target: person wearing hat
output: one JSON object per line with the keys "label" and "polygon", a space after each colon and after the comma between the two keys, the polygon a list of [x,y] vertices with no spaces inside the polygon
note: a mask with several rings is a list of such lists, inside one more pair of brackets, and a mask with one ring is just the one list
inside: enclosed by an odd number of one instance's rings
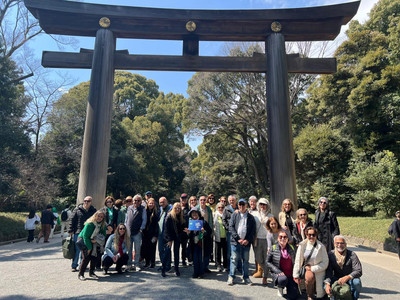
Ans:
{"label": "person wearing hat", "polygon": [[324,282],[325,286],[325,290],[327,294],[335,299],[335,296],[341,299],[346,299],[347,296],[350,299],[356,300],[359,298],[361,287],[362,265],[356,253],[348,249],[346,241],[344,237],[340,235],[334,236],[334,249],[328,253],[329,263],[326,273]]}
{"label": "person wearing hat", "polygon": [[318,207],[315,213],[315,221],[314,225],[318,230],[319,234],[318,235],[318,240],[322,242],[326,248],[328,253],[334,248],[333,241],[333,237],[340,234],[339,224],[338,223],[337,218],[335,213],[329,209],[329,203],[327,197],[320,197],[318,203]]}
{"label": "person wearing hat", "polygon": [[[204,219],[204,221],[208,223],[211,229],[213,229],[213,214],[212,209],[208,206],[207,205],[207,197],[203,195],[199,197],[199,204],[196,206]],[[203,261],[204,259],[204,265],[205,273],[211,273],[211,271],[209,268],[210,257],[212,253],[212,251],[211,250],[210,255],[205,255]],[[213,243],[211,239],[209,247],[212,249],[213,247]]]}
{"label": "person wearing hat", "polygon": [[396,219],[393,225],[393,233],[395,237],[395,239],[397,243],[398,249],[398,255],[400,260],[400,211],[396,211],[395,216],[396,214]]}
{"label": "person wearing hat", "polygon": [[210,240],[212,243],[212,232],[211,228],[207,222],[204,222],[204,218],[202,217],[200,212],[198,208],[194,207],[188,212],[189,220],[203,220],[203,227],[198,231],[194,231],[187,228],[185,230],[188,236],[189,242],[189,250],[193,259],[193,273],[192,278],[202,278],[205,272],[204,265],[204,257],[209,255],[211,251],[210,244]]}
{"label": "person wearing hat", "polygon": [[229,230],[231,234],[231,260],[230,271],[227,283],[229,285],[233,285],[235,274],[239,261],[242,261],[242,266],[243,282],[248,285],[253,285],[249,277],[249,258],[250,246],[253,242],[255,236],[256,228],[254,217],[247,211],[247,204],[245,199],[239,199],[238,204],[239,210],[234,212],[231,217],[229,225]]}
{"label": "person wearing hat", "polygon": [[153,197],[153,195],[151,191],[147,191],[145,194],[145,201],[142,202],[142,206],[146,207],[148,200]]}
{"label": "person wearing hat", "polygon": [[38,244],[40,240],[44,235],[44,243],[48,243],[49,241],[48,240],[50,235],[51,227],[54,226],[54,216],[52,210],[52,205],[48,204],[50,205],[47,205],[46,209],[42,211],[41,220],[41,230],[36,240]]}
{"label": "person wearing hat", "polygon": [[[187,225],[189,221],[189,211],[190,211],[188,203],[188,196],[186,193],[182,193],[180,197],[181,208],[185,222],[186,222]],[[187,248],[188,240],[187,236],[183,235],[180,241],[181,243],[181,254],[182,266],[187,266],[186,260],[188,256],[188,250]]]}

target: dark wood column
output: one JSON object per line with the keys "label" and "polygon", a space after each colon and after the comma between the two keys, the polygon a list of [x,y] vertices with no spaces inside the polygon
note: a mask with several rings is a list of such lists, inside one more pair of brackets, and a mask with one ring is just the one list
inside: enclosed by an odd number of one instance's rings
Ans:
{"label": "dark wood column", "polygon": [[292,137],[292,129],[289,98],[288,87],[288,77],[284,35],[278,33],[274,33],[269,35],[266,41],[266,50],[267,70],[266,77],[267,109],[268,141],[270,180],[270,192],[272,209],[272,213],[278,217],[282,201],[286,198],[292,199],[295,203],[297,202],[296,191],[296,184],[294,162],[294,155]]}
{"label": "dark wood column", "polygon": [[85,128],[83,145],[78,189],[77,204],[83,202],[84,197],[88,195],[93,197],[93,205],[98,209],[104,206],[104,201],[106,190],[108,161],[109,155],[111,128],[114,75],[114,61],[115,39],[112,31],[105,29],[98,29],[96,37],[92,65],[91,80],[90,85]]}

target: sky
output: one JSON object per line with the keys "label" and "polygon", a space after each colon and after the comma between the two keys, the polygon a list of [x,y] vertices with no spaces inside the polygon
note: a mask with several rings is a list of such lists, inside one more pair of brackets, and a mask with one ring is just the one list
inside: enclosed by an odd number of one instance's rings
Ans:
{"label": "sky", "polygon": [[[329,5],[347,2],[353,2],[348,0],[278,0],[204,0],[200,1],[196,0],[188,0],[184,1],[178,0],[107,0],[83,0],[79,2],[103,4],[165,8],[190,9],[269,9],[288,8]],[[130,54],[181,55],[182,51],[182,41],[141,40],[123,39],[118,39],[116,49],[119,50],[128,49]],[[149,79],[153,79],[159,85],[159,90],[165,93],[171,93],[182,94],[187,97],[187,83],[195,73],[192,72],[148,71],[131,71],[142,75]],[[42,51],[60,51],[59,48],[52,38],[45,34],[34,39],[28,46],[32,51],[32,55],[40,59]],[[219,42],[200,42],[199,55],[207,56],[224,55],[224,47],[225,43]],[[57,73],[63,76],[68,76],[74,79],[73,86],[81,82],[90,80],[90,70],[74,69],[58,69]],[[78,52],[80,48],[93,49],[95,39],[91,37],[77,37],[75,47],[67,46],[60,50],[62,51],[73,52]],[[379,0],[361,0],[361,4],[357,14],[354,18],[363,23],[368,17],[369,12],[373,6]],[[191,136],[185,138],[194,151],[202,141],[202,137]],[[336,40],[332,42],[332,53],[337,46],[345,39],[345,31],[348,27],[343,25],[341,33]]]}

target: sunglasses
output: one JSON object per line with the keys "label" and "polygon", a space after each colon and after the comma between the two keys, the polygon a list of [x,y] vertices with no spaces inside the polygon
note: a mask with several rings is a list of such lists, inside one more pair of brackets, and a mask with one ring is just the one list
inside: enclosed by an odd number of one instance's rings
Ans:
{"label": "sunglasses", "polygon": [[123,228],[119,228],[119,230],[124,230],[125,231],[127,229]]}
{"label": "sunglasses", "polygon": [[322,204],[326,205],[327,203],[328,202],[321,201],[320,204]]}
{"label": "sunglasses", "polygon": [[143,200],[132,200],[135,202],[141,202]]}
{"label": "sunglasses", "polygon": [[93,201],[90,200],[85,200],[82,202],[89,203]]}
{"label": "sunglasses", "polygon": [[246,204],[243,202],[238,203],[239,206],[244,206]]}
{"label": "sunglasses", "polygon": [[114,202],[110,201],[105,202],[108,204],[112,204]]}
{"label": "sunglasses", "polygon": [[335,242],[335,244],[340,245],[344,245],[346,243],[342,242]]}
{"label": "sunglasses", "polygon": [[307,216],[307,214],[299,214],[300,218],[302,216]]}
{"label": "sunglasses", "polygon": [[313,234],[307,234],[308,237],[315,237],[317,235]]}
{"label": "sunglasses", "polygon": [[126,200],[126,203],[131,203],[133,201],[131,200]]}
{"label": "sunglasses", "polygon": [[286,236],[279,236],[279,239],[288,239],[288,237]]}

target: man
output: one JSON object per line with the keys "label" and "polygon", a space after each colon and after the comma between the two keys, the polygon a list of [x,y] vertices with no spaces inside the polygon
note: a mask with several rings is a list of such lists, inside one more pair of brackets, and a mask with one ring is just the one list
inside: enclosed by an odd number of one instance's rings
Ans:
{"label": "man", "polygon": [[73,237],[75,244],[75,255],[74,259],[72,263],[72,272],[76,272],[81,255],[80,249],[76,246],[76,242],[80,233],[84,229],[84,224],[88,218],[89,218],[97,211],[92,205],[92,197],[87,195],[84,199],[83,203],[79,204],[73,211],[71,216],[69,220],[68,229],[68,233]]}
{"label": "man", "polygon": [[[181,207],[185,222],[186,222],[187,225],[189,222],[189,211],[190,211],[188,203],[188,196],[186,193],[182,193],[180,199]],[[188,235],[182,235],[181,240],[181,252],[182,264],[183,266],[187,266],[186,259],[188,257],[187,252]],[[188,224],[187,226],[184,227],[188,227]]]}
{"label": "man", "polygon": [[231,234],[231,256],[230,271],[227,283],[232,286],[235,276],[235,272],[239,262],[242,261],[242,266],[243,282],[248,285],[253,285],[249,277],[249,258],[250,246],[252,243],[255,236],[256,229],[254,217],[247,211],[247,204],[245,199],[240,199],[238,203],[239,211],[236,211],[232,214],[229,225],[229,230]]}
{"label": "man", "polygon": [[[199,211],[204,219],[204,222],[207,222],[213,232],[213,215],[212,210],[209,205],[208,207],[207,204],[207,197],[205,196],[200,196],[199,200],[199,204],[196,206]],[[209,269],[210,255],[206,254],[205,253],[203,258],[204,266],[204,272],[207,273],[211,273],[211,270]],[[212,239],[208,242],[211,244],[206,246],[211,249],[211,253],[213,253],[213,244]]]}
{"label": "man", "polygon": [[52,205],[48,204],[50,205],[47,205],[46,209],[42,211],[41,220],[41,230],[36,240],[38,244],[40,240],[44,235],[44,243],[49,243],[48,239],[49,239],[50,234],[52,226],[54,226],[54,216],[52,210]]}
{"label": "man", "polygon": [[[159,212],[159,219],[158,223],[159,227],[158,246],[160,260],[164,259],[165,251],[170,251],[170,247],[169,250],[165,247],[164,246],[163,239],[165,227],[165,223],[166,217],[168,213],[172,209],[172,205],[169,205],[166,197],[161,197],[159,200],[160,211]],[[172,270],[171,269],[171,261],[167,261],[169,262],[166,262],[166,271]],[[170,255],[166,257],[171,257],[171,255]],[[161,267],[159,269],[161,272]]]}
{"label": "man", "polygon": [[131,196],[127,196],[123,202],[123,206],[121,208],[118,213],[117,225],[122,224],[120,223],[125,224],[126,220],[127,211],[130,205],[131,206],[133,203],[133,197]]}
{"label": "man", "polygon": [[395,215],[396,215],[396,219],[393,225],[393,233],[395,237],[395,239],[397,243],[398,249],[398,255],[400,260],[400,211],[397,211]]}
{"label": "man", "polygon": [[[133,197],[133,205],[128,207],[125,225],[127,229],[128,234],[130,237],[129,262],[128,263],[130,266],[130,270],[142,271],[139,264],[141,244],[142,240],[142,233],[146,226],[147,220],[147,216],[146,212],[144,208],[141,204],[142,202],[142,198],[140,194],[138,194]],[[132,254],[133,247],[133,243],[135,252],[134,259]]]}
{"label": "man", "polygon": [[152,192],[151,191],[147,191],[145,194],[145,202],[144,200],[142,204],[145,208],[147,203],[147,201],[154,196],[152,196]]}
{"label": "man", "polygon": [[331,287],[338,284],[341,286],[349,284],[353,300],[357,300],[359,298],[361,287],[362,266],[356,254],[352,250],[347,249],[347,245],[344,237],[340,235],[334,236],[334,245],[335,249],[328,253],[329,263],[328,269],[326,270],[325,281],[324,279],[326,293],[330,296],[334,295],[334,289]]}
{"label": "man", "polygon": [[[225,228],[227,236],[226,235],[227,245],[227,259],[229,263],[231,259],[231,244],[230,240],[231,238],[231,234],[229,230],[229,225],[231,217],[231,216],[236,209],[237,209],[237,205],[236,198],[233,194],[228,197],[228,204],[224,209],[222,219],[223,225]],[[227,270],[229,273],[230,264],[228,264],[228,268]]]}
{"label": "man", "polygon": [[64,238],[64,233],[65,229],[68,229],[68,221],[72,214],[72,212],[69,205],[66,205],[64,209],[61,213],[60,221],[61,225],[61,237]]}

